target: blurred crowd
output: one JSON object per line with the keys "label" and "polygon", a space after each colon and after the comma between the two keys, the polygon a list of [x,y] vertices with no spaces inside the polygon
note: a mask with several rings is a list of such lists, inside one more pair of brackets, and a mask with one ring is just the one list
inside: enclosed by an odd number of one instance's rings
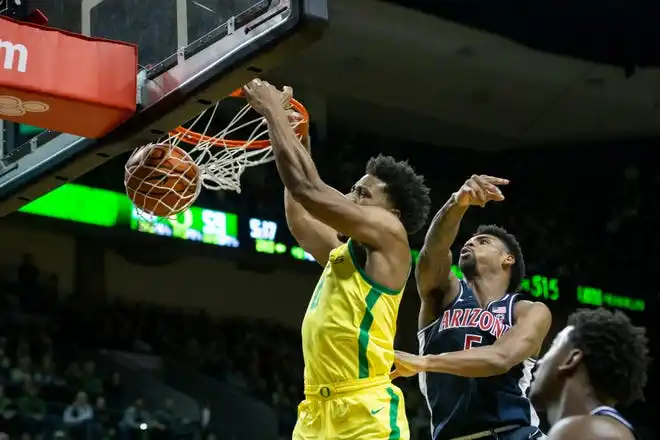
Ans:
{"label": "blurred crowd", "polygon": [[[63,438],[81,440],[214,439],[220,437],[239,440],[236,436],[228,435],[211,423],[212,414],[205,400],[207,396],[191,396],[199,402],[199,420],[187,420],[178,411],[174,400],[168,397],[161,402],[148,402],[126,386],[119,373],[97,363],[95,354],[101,349],[137,353],[178,360],[191,371],[197,371],[268,405],[277,415],[281,439],[289,438],[296,420],[296,407],[302,396],[303,368],[299,330],[284,327],[276,322],[243,318],[215,319],[203,311],[193,312],[150,304],[132,303],[115,300],[100,307],[91,307],[72,295],[59,298],[51,277],[41,273],[30,257],[26,255],[14,282],[4,282],[0,299],[0,432],[21,440]],[[429,438],[428,414],[414,378],[397,384],[404,389],[408,416],[413,440]],[[42,304],[49,302],[47,311]]]}
{"label": "blurred crowd", "polygon": [[173,410],[173,401],[167,400],[161,408],[154,408],[151,413],[140,396],[133,397],[123,388],[120,375],[116,372],[107,374],[97,371],[95,362],[85,358],[80,353],[76,355],[65,347],[53,342],[48,333],[39,330],[40,326],[33,323],[12,328],[2,328],[5,335],[0,338],[0,430],[13,438],[29,439],[38,438],[102,439],[121,438],[142,438],[141,433],[148,425],[151,438],[173,439],[182,421]]}
{"label": "blurred crowd", "polygon": [[[12,438],[31,439],[70,438],[76,440],[151,438],[155,439],[216,438],[218,429],[212,429],[203,396],[192,396],[200,402],[200,418],[193,423],[177,414],[174,401],[169,399],[154,407],[125,387],[120,374],[96,364],[94,352],[103,349],[155,355],[178,360],[190,368],[226,384],[270,406],[277,415],[281,438],[289,438],[296,420],[297,405],[302,398],[303,367],[298,329],[287,328],[276,322],[243,318],[215,319],[200,311],[196,313],[149,304],[114,301],[99,308],[91,308],[69,295],[51,304],[49,311],[41,306],[39,299],[58,297],[52,284],[35,281],[40,272],[30,257],[26,255],[16,282],[5,282],[2,296],[4,314],[0,314],[0,430]],[[413,382],[409,382],[407,403],[416,439],[429,429],[424,406]]]}
{"label": "blurred crowd", "polygon": [[[216,438],[215,433],[208,429],[208,415],[204,416],[204,404],[200,405],[200,419],[194,423],[180,416],[175,410],[175,402],[171,397],[150,406],[142,397],[126,387],[119,372],[97,367],[95,351],[103,347],[103,337],[85,338],[92,325],[85,326],[85,315],[76,299],[69,297],[69,301],[59,301],[53,275],[43,276],[30,256],[26,254],[14,280],[2,280],[0,298],[0,434],[21,440],[64,438],[75,440],[136,439],[151,439],[158,440],[203,438],[210,440]],[[109,345],[124,346],[121,336],[115,341],[106,334]],[[108,321],[118,330],[121,324],[116,321]],[[130,335],[136,336],[135,328],[129,328]],[[136,344],[128,344],[125,348],[132,349]],[[128,318],[140,316],[127,313]]]}
{"label": "blurred crowd", "polygon": [[[303,365],[300,332],[273,321],[238,317],[234,318],[214,319],[202,311],[195,313],[187,313],[182,310],[147,304],[135,304],[116,301],[99,311],[103,316],[81,313],[72,305],[68,310],[67,327],[72,329],[81,325],[91,330],[85,334],[84,345],[89,348],[96,347],[156,354],[183,362],[189,367],[216,379],[227,383],[271,407],[278,416],[280,436],[289,438],[296,421],[297,406],[303,397]],[[415,382],[411,380],[402,386],[409,391],[407,403],[411,415],[419,415],[416,426],[421,436],[414,436],[422,440],[421,432],[429,431],[425,409]],[[87,316],[82,323],[79,316]]]}

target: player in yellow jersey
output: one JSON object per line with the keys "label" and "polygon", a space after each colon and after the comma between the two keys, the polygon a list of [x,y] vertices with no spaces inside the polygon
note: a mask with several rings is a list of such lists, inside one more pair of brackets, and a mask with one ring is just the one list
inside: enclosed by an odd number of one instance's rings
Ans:
{"label": "player in yellow jersey", "polygon": [[263,115],[267,121],[277,167],[285,188],[285,203],[288,225],[295,238],[324,268],[310,301],[302,326],[303,352],[305,364],[305,400],[299,405],[298,420],[293,435],[294,440],[384,440],[409,439],[409,432],[402,393],[388,378],[394,358],[393,344],[401,295],[411,270],[411,255],[407,236],[423,227],[429,212],[429,190],[420,176],[405,162],[397,162],[392,157],[379,156],[368,161],[365,174],[353,187],[349,195],[343,195],[322,181],[308,152],[295,136],[282,103],[290,96],[290,89],[281,92],[266,82],[255,80],[245,87],[246,96],[252,107]]}

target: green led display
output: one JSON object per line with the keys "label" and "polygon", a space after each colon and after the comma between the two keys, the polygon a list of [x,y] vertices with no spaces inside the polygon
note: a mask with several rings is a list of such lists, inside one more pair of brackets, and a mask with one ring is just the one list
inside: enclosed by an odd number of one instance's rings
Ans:
{"label": "green led display", "polygon": [[[554,301],[559,299],[559,284],[557,278],[550,278],[540,275],[534,275],[529,278],[522,279],[520,290],[538,298]],[[460,268],[456,265],[452,265],[451,269],[455,276],[460,279],[463,279],[463,274]],[[419,258],[419,251],[415,250],[410,250],[415,263],[416,265]]]}
{"label": "green led display", "polygon": [[645,311],[645,304],[644,300],[627,297],[605,292],[601,289],[593,287],[583,286],[577,286],[577,298],[580,303],[595,306],[607,306],[635,311]]}
{"label": "green led display", "polygon": [[132,230],[163,236],[170,236],[176,238],[221,246],[238,247],[238,218],[235,214],[209,210],[193,206],[185,211],[170,218],[160,218],[141,213],[136,208],[131,209],[131,221],[130,226]]}
{"label": "green led display", "polygon": [[[72,184],[66,184],[21,208],[20,212],[104,227],[126,227],[136,231],[223,246],[239,247],[238,237],[239,219],[235,214],[193,207],[171,219],[149,217],[136,211],[126,195],[105,190]],[[243,220],[254,243],[254,251],[261,253],[287,255],[295,260],[314,261],[313,257],[298,246],[289,247],[275,239],[279,227],[276,222],[253,218]],[[577,286],[576,297],[578,303],[595,306],[606,306],[634,311],[645,311],[645,300],[610,293],[594,287]],[[540,300],[557,301],[560,297],[560,288],[558,279],[536,274],[522,280],[520,290]],[[459,278],[464,278],[459,266],[453,265],[451,270]],[[411,250],[413,260],[416,265],[419,258],[419,250]]]}
{"label": "green led display", "polygon": [[19,212],[104,227],[127,227],[136,231],[223,246],[238,247],[238,218],[235,214],[199,208],[194,206],[172,218],[160,218],[141,213],[136,210],[126,195],[105,190],[72,184],[66,184],[21,208]]}
{"label": "green led display", "polygon": [[460,268],[456,265],[452,265],[451,268],[452,273],[458,278],[463,280],[464,276]]}
{"label": "green led display", "polygon": [[[596,306],[606,306],[634,311],[645,311],[645,301],[642,299],[635,298],[604,292],[600,289],[592,287],[577,286],[577,301],[582,304]],[[552,278],[537,274],[521,280],[520,290],[536,298],[551,301],[557,301],[560,297],[559,280],[556,278]],[[460,279],[464,278],[459,266],[453,265],[451,271]],[[411,250],[414,263],[417,264],[419,257],[419,250]]]}
{"label": "green led display", "polygon": [[30,203],[19,209],[20,212],[44,216],[104,227],[111,227],[123,222],[125,224],[129,221],[131,214],[131,203],[127,196],[110,191],[73,184],[66,184]]}
{"label": "green led display", "polygon": [[558,280],[555,278],[550,278],[540,275],[534,275],[530,278],[526,278],[522,280],[520,287],[521,291],[530,293],[533,297],[546,299],[554,301],[559,299],[559,291]]}
{"label": "green led display", "polygon": [[255,249],[257,252],[271,254],[282,254],[287,252],[287,246],[281,243],[276,243],[275,241],[262,239],[256,239],[255,242]]}
{"label": "green led display", "polygon": [[19,124],[19,134],[22,136],[28,136],[32,137],[37,135],[42,132],[46,130],[45,129],[38,127],[28,125],[24,124]]}
{"label": "green led display", "polygon": [[293,246],[290,251],[291,256],[296,259],[299,260],[306,260],[305,256],[306,252],[302,248],[297,246]]}

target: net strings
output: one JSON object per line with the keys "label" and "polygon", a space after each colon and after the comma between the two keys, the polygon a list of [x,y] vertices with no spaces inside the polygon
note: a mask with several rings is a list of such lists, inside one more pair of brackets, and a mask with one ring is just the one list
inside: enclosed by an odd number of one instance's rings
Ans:
{"label": "net strings", "polygon": [[[140,180],[140,189],[144,182],[149,182],[146,192],[141,188],[139,192],[142,197],[154,202],[157,207],[162,207],[173,214],[166,218],[171,218],[190,207],[198,197],[202,187],[214,191],[232,191],[241,192],[240,179],[246,169],[273,161],[274,157],[272,147],[250,148],[256,140],[269,139],[267,124],[264,117],[246,118],[251,106],[247,104],[240,109],[224,129],[211,136],[206,135],[218,108],[217,102],[214,106],[200,113],[191,124],[190,129],[201,134],[206,140],[197,142],[187,154],[180,146],[187,134],[178,133],[158,142],[147,145],[134,151],[126,166],[125,185],[133,176],[133,171],[137,169],[148,169],[149,173]],[[181,162],[189,161],[197,166],[199,178],[196,182],[191,181],[184,172],[178,175],[175,182],[171,181],[172,177],[162,172],[170,160]],[[189,188],[195,186],[193,193],[180,194],[177,201],[173,206],[163,200],[163,194],[174,191],[176,187]],[[233,134],[246,129],[250,131],[243,147],[230,146],[226,144],[226,139],[233,139]],[[137,217],[151,224],[160,224],[159,218],[134,207]],[[165,153],[157,163],[153,163],[153,158],[147,163],[153,149],[168,145],[172,147],[164,149]],[[209,110],[211,114],[205,125],[199,123]],[[135,163],[137,154],[140,154],[138,165],[129,169],[128,164]],[[298,120],[290,122],[295,130],[303,121]],[[179,154],[186,154],[186,157],[176,157],[173,152],[177,149]],[[138,195],[128,193],[132,199]],[[302,135],[296,134],[300,140]]]}
{"label": "net strings", "polygon": [[[272,147],[256,148],[251,148],[256,140],[269,139],[267,122],[262,116],[250,119],[245,117],[250,112],[250,107],[247,103],[236,114],[224,129],[199,142],[190,150],[190,154],[199,168],[203,187],[210,190],[217,191],[221,190],[241,192],[240,179],[246,169],[270,162],[274,159]],[[200,133],[204,136],[208,136],[208,130],[218,108],[217,104],[199,114],[190,126],[190,130]],[[250,133],[243,147],[227,146],[226,139],[234,139],[233,134],[247,128]],[[177,146],[183,141],[186,134],[178,134],[168,137],[167,142]],[[212,112],[205,126],[200,131],[199,122],[208,111]],[[292,126],[295,130],[303,121],[292,122]]]}

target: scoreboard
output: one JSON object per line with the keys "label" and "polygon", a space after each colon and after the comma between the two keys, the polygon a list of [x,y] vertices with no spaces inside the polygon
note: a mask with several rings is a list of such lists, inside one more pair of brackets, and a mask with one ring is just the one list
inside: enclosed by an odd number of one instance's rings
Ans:
{"label": "scoreboard", "polygon": [[[111,227],[202,243],[272,256],[302,262],[314,262],[314,258],[297,245],[287,229],[273,220],[243,216],[233,213],[208,209],[194,206],[172,218],[160,218],[148,215],[134,208],[126,195],[101,189],[72,184],[66,184],[20,209],[23,213],[43,216],[104,227]],[[535,298],[547,302],[563,301],[596,306],[606,306],[633,311],[644,311],[646,306],[644,299],[610,292],[588,284],[541,274],[532,274],[521,281],[520,290]],[[452,270],[459,279],[463,276],[458,266],[453,266]],[[412,250],[412,257],[415,262],[418,258],[418,251]]]}

